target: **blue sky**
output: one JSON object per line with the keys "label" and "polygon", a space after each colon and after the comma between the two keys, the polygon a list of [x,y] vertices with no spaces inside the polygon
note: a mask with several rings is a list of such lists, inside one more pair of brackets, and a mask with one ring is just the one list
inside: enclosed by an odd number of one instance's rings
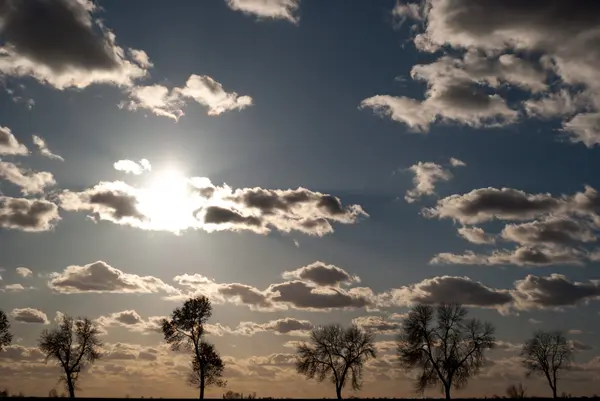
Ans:
{"label": "blue sky", "polygon": [[[501,394],[508,383],[522,380],[515,351],[534,329],[562,329],[581,348],[576,360],[587,372],[577,372],[563,386],[574,394],[590,394],[592,381],[600,372],[598,300],[600,296],[596,243],[598,211],[600,120],[599,55],[590,50],[600,12],[575,1],[571,7],[557,1],[539,3],[539,19],[528,7],[487,0],[483,8],[469,0],[433,0],[424,2],[368,1],[232,0],[149,2],[62,0],[53,5],[43,0],[27,3],[14,0],[2,3],[3,36],[0,72],[4,90],[0,91],[0,303],[12,320],[18,342],[1,359],[0,384],[31,393],[26,377],[36,368],[42,375],[41,395],[55,384],[56,372],[35,359],[32,348],[40,331],[52,324],[56,312],[88,316],[104,327],[107,356],[125,348],[138,356],[134,361],[108,357],[81,382],[88,395],[102,394],[103,384],[120,376],[110,395],[157,395],[170,383],[184,383],[180,376],[163,372],[165,360],[175,364],[170,373],[183,371],[185,360],[170,354],[153,328],[151,317],[165,316],[189,295],[206,294],[215,304],[212,339],[227,358],[232,389],[270,395],[331,396],[328,385],[305,385],[290,366],[290,341],[301,340],[310,324],[353,322],[379,330],[382,365],[374,366],[361,395],[410,395],[410,378],[390,369],[394,356],[387,349],[400,315],[416,302],[458,301],[469,305],[471,314],[496,324],[498,339],[509,346],[493,353],[494,363],[462,394],[467,395]],[[15,217],[16,203],[31,208],[36,201],[48,209],[27,225]],[[324,284],[309,280],[300,272],[335,271],[347,278]],[[304,329],[285,334],[268,323],[291,318]],[[267,197],[274,207],[249,205],[248,194]],[[558,15],[569,14],[574,22],[549,31]],[[544,383],[530,379],[532,391],[545,395]],[[177,391],[163,396],[186,396],[194,392],[177,384]],[[156,359],[144,361],[140,355],[147,347],[155,351]],[[252,334],[243,334],[241,322],[254,322]],[[460,17],[475,13],[485,25]],[[250,294],[262,299],[263,306],[244,297]],[[32,134],[44,139],[44,146],[34,144]],[[334,300],[333,290],[342,294],[341,304]]]}

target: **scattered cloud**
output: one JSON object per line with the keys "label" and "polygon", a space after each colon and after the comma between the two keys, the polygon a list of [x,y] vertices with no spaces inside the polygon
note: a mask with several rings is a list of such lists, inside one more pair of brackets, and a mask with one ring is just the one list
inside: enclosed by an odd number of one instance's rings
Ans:
{"label": "scattered cloud", "polygon": [[477,254],[472,251],[467,251],[462,254],[444,253],[440,253],[434,256],[429,263],[433,264],[491,265],[546,266],[561,264],[574,265],[582,265],[588,257],[584,252],[573,248],[561,247],[532,247],[524,246],[509,250],[503,249],[494,251],[488,254]]}
{"label": "scattered cloud", "polygon": [[246,14],[255,16],[259,19],[280,19],[287,20],[295,24],[299,23],[298,9],[300,4],[300,0],[226,0],[228,6],[233,10],[240,11]]}
{"label": "scattered cloud", "polygon": [[146,159],[141,159],[138,163],[130,160],[120,160],[114,163],[113,166],[115,170],[121,171],[128,174],[140,175],[147,171],[151,171],[151,166],[150,162]]}
{"label": "scattered cloud", "polygon": [[49,201],[7,197],[0,196],[0,228],[5,228],[31,232],[39,232],[51,230],[60,219],[57,206]]}
{"label": "scattered cloud", "polygon": [[307,336],[313,327],[312,323],[306,320],[301,320],[293,318],[283,318],[261,324],[253,322],[242,322],[234,329],[217,324],[218,325],[208,325],[207,328],[209,333],[215,335],[229,334],[238,335],[251,336],[261,332],[268,332],[277,335],[302,336]]}
{"label": "scattered cloud", "polygon": [[200,104],[208,108],[208,114],[214,116],[221,114],[226,111],[241,110],[252,105],[252,98],[248,96],[241,96],[234,92],[226,92],[221,84],[208,76],[191,75],[188,79],[185,86],[176,90],[183,97],[193,99]]}
{"label": "scattered cloud", "polygon": [[167,177],[155,187],[135,188],[121,181],[103,182],[81,192],[63,191],[59,197],[61,207],[69,211],[92,211],[93,218],[150,230],[163,230],[177,233],[187,229],[202,229],[206,231],[249,231],[265,235],[273,229],[283,232],[299,231],[309,235],[322,236],[333,232],[332,222],[344,224],[354,224],[362,217],[369,217],[360,205],[343,206],[337,197],[302,188],[285,190],[274,190],[258,188],[244,188],[234,190],[227,185],[215,186],[206,177]]}
{"label": "scattered cloud", "polygon": [[540,277],[529,274],[523,279],[515,282],[515,287],[512,293],[516,303],[516,307],[521,310],[542,309],[561,309],[565,307],[574,306],[580,304],[586,304],[591,301],[600,299],[600,281],[593,280],[586,283],[569,281],[564,275],[558,274],[552,274],[546,277]]}
{"label": "scattered cloud", "polygon": [[585,221],[577,220],[567,217],[562,216],[560,217],[549,217],[544,219],[522,224],[509,224],[502,231],[501,236],[505,240],[528,246],[545,245],[550,246],[563,245],[567,246],[579,242],[594,242],[596,239],[591,224]]}
{"label": "scattered cloud", "polygon": [[19,187],[24,195],[43,193],[46,187],[55,185],[56,183],[53,175],[48,172],[34,172],[21,167],[13,163],[0,161],[0,179],[3,179]]}
{"label": "scattered cloud", "polygon": [[53,273],[48,284],[51,289],[57,292],[69,294],[78,293],[137,293],[146,294],[163,292],[171,295],[179,293],[176,289],[157,278],[152,276],[141,276],[124,272],[109,265],[102,261],[100,261],[82,266],[71,265],[67,267],[62,273]]}
{"label": "scattered cloud", "polygon": [[156,84],[152,85],[144,86],[138,85],[128,89],[129,101],[124,101],[119,104],[119,108],[125,108],[132,111],[136,111],[140,109],[145,109],[150,111],[157,116],[162,116],[170,118],[176,121],[184,114],[183,108],[185,105],[185,101],[181,96],[179,92],[172,90],[162,85]]}
{"label": "scattered cloud", "polygon": [[0,126],[0,155],[25,155],[29,154],[27,147],[19,142],[9,128]]}
{"label": "scattered cloud", "polygon": [[37,309],[31,308],[17,308],[13,309],[10,315],[16,322],[24,323],[37,324],[48,324],[50,323],[45,313]]}
{"label": "scattered cloud", "polygon": [[106,83],[121,86],[131,85],[133,80],[146,76],[148,63],[140,62],[142,51],[136,51],[133,59],[128,59],[124,50],[116,44],[116,36],[98,20],[93,18],[93,14],[99,10],[95,4],[88,0],[60,0],[53,2],[25,2],[9,0],[0,8],[0,16],[3,21],[1,30],[5,43],[0,49],[1,58],[0,70],[4,75],[17,77],[30,76],[43,83],[48,84],[58,89],[74,88],[84,88],[94,83]]}
{"label": "scattered cloud", "polygon": [[453,167],[466,167],[467,165],[466,163],[456,158],[450,158],[450,165]]}
{"label": "scattered cloud", "polygon": [[162,316],[151,316],[145,320],[134,310],[123,310],[125,311],[116,312],[106,316],[101,316],[94,321],[102,328],[105,329],[109,327],[123,327],[133,332],[136,332],[144,334],[161,333],[162,329],[161,321],[166,317]]}
{"label": "scattered cloud", "polygon": [[18,267],[15,269],[17,274],[18,275],[24,278],[29,278],[33,276],[33,272],[29,268],[23,267]]}
{"label": "scattered cloud", "polygon": [[303,280],[314,283],[319,286],[337,286],[341,284],[346,284],[359,283],[361,279],[357,276],[352,276],[344,270],[334,265],[329,265],[319,261],[318,261],[292,271],[287,271],[282,274],[282,278],[289,280]]}
{"label": "scattered cloud", "polygon": [[37,135],[32,135],[32,137],[33,143],[38,150],[41,155],[51,159],[62,161],[64,161],[63,157],[54,153],[49,149],[45,140],[39,136]]}
{"label": "scattered cloud", "polygon": [[422,196],[431,195],[435,195],[435,183],[442,181],[449,181],[453,176],[450,171],[435,163],[431,162],[419,162],[407,169],[414,173],[413,182],[416,188],[406,191],[405,200],[409,203],[413,203]]}
{"label": "scattered cloud", "polygon": [[492,244],[496,242],[495,236],[484,232],[484,230],[478,227],[473,227],[463,226],[458,229],[458,232],[461,237],[470,242],[476,244]]}
{"label": "scattered cloud", "polygon": [[398,334],[401,327],[401,324],[396,321],[390,321],[381,316],[363,316],[352,319],[352,323],[360,327],[365,330],[369,330],[378,334],[383,335],[394,335]]}

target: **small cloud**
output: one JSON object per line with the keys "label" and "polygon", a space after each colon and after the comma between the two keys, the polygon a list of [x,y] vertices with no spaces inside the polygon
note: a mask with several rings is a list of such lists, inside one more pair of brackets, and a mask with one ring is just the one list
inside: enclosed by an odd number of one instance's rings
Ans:
{"label": "small cloud", "polygon": [[0,126],[0,155],[19,155],[23,156],[29,153],[28,149],[16,139],[10,128]]}
{"label": "small cloud", "polygon": [[33,276],[33,271],[25,267],[17,267],[15,270],[18,275],[24,278],[29,278]]}
{"label": "small cloud", "polygon": [[528,321],[530,324],[537,325],[543,323],[542,321],[536,319],[530,318],[529,317]]}
{"label": "small cloud", "polygon": [[296,14],[300,4],[300,0],[226,0],[227,4],[232,10],[239,11],[248,15],[255,15],[259,19],[279,19],[286,20],[295,24],[299,23],[299,16]]}
{"label": "small cloud", "polygon": [[463,167],[467,166],[466,163],[458,159],[454,158],[450,158],[450,162],[451,166],[456,167]]}
{"label": "small cloud", "polygon": [[45,140],[39,136],[36,135],[32,135],[33,142],[34,144],[37,148],[40,154],[51,159],[62,161],[64,161],[63,157],[54,153],[50,151]]}
{"label": "small cloud", "polygon": [[124,172],[128,174],[139,175],[143,173],[151,170],[151,166],[150,162],[146,159],[142,159],[138,162],[140,163],[129,160],[120,160],[114,163],[113,166],[116,170]]}
{"label": "small cloud", "polygon": [[10,314],[12,318],[16,321],[21,323],[38,324],[45,324],[45,325],[50,323],[45,313],[37,309],[31,308],[15,308]]}

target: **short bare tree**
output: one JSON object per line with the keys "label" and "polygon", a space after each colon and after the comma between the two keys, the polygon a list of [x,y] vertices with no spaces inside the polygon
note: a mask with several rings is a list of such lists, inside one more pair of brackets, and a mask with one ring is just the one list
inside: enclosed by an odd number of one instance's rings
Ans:
{"label": "short bare tree", "polygon": [[522,384],[523,383],[518,383],[518,385],[512,384],[508,386],[506,390],[507,396],[508,398],[515,399],[522,399],[526,397],[526,390]]}
{"label": "short bare tree", "polygon": [[374,344],[374,336],[371,332],[365,331],[355,325],[345,328],[338,325],[328,325],[314,328],[311,333],[310,345],[306,343],[299,345],[296,352],[296,371],[310,379],[315,378],[320,382],[328,377],[335,386],[337,398],[342,400],[342,390],[350,378],[352,389],[359,390],[362,386],[363,369],[366,361],[372,358],[376,358],[376,352]]}
{"label": "short bare tree", "polygon": [[101,357],[100,348],[102,344],[98,337],[100,333],[92,321],[86,318],[79,318],[75,319],[64,314],[60,319],[58,327],[52,330],[44,330],[41,335],[39,341],[39,348],[46,358],[46,362],[51,359],[54,359],[57,365],[62,369],[63,373],[60,380],[64,382],[65,386],[70,398],[75,398],[75,390],[81,371],[87,366],[93,363]]}
{"label": "short bare tree", "polygon": [[459,389],[466,386],[469,379],[477,375],[484,364],[486,351],[495,347],[494,327],[489,323],[484,323],[475,319],[467,320],[467,309],[458,304],[441,304],[437,306],[423,305],[414,306],[405,319],[401,331],[397,339],[397,352],[401,366],[407,371],[418,369],[420,373],[416,381],[416,392],[423,393],[427,388],[440,385],[446,399],[451,399],[451,388]]}
{"label": "short bare tree", "polygon": [[0,309],[0,352],[6,347],[10,345],[12,341],[12,335],[10,331],[10,324],[7,317],[6,313]]}
{"label": "short bare tree", "polygon": [[204,341],[201,341],[200,346],[200,355],[203,361],[198,361],[197,357],[194,357],[191,367],[191,371],[188,380],[188,384],[201,390],[202,392],[202,384],[206,387],[212,386],[221,387],[226,387],[227,382],[221,378],[222,377],[225,366],[219,354],[215,349],[214,345]]}
{"label": "short bare tree", "polygon": [[536,331],[531,339],[527,340],[523,347],[521,354],[523,364],[527,370],[527,376],[537,373],[545,376],[555,398],[557,398],[557,384],[561,371],[569,369],[572,361],[573,353],[573,348],[562,332],[558,331],[550,332],[540,331]]}
{"label": "short bare tree", "polygon": [[[217,372],[221,375],[224,367],[222,360],[216,362],[215,355],[218,356],[212,345],[205,342],[204,339],[205,330],[204,326],[208,320],[212,315],[212,306],[210,300],[205,296],[199,296],[199,297],[188,299],[181,308],[177,308],[173,311],[170,319],[163,319],[162,324],[162,330],[165,340],[175,352],[182,348],[193,353],[192,364],[193,368],[197,370],[198,386],[200,391],[199,398],[204,399],[205,388],[209,385],[219,383],[220,376],[210,376]],[[220,365],[211,365],[214,363],[220,363]],[[211,354],[204,354],[208,352]]]}

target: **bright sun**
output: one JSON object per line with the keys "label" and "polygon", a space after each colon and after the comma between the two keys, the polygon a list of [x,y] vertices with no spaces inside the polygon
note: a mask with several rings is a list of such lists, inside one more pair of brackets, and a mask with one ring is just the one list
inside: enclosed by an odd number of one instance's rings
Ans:
{"label": "bright sun", "polygon": [[175,170],[168,170],[152,174],[152,178],[147,187],[141,191],[142,193],[139,200],[139,208],[142,213],[150,218],[151,222],[152,228],[162,230],[178,231],[186,228],[193,224],[194,197],[190,194],[188,180],[184,175]]}

